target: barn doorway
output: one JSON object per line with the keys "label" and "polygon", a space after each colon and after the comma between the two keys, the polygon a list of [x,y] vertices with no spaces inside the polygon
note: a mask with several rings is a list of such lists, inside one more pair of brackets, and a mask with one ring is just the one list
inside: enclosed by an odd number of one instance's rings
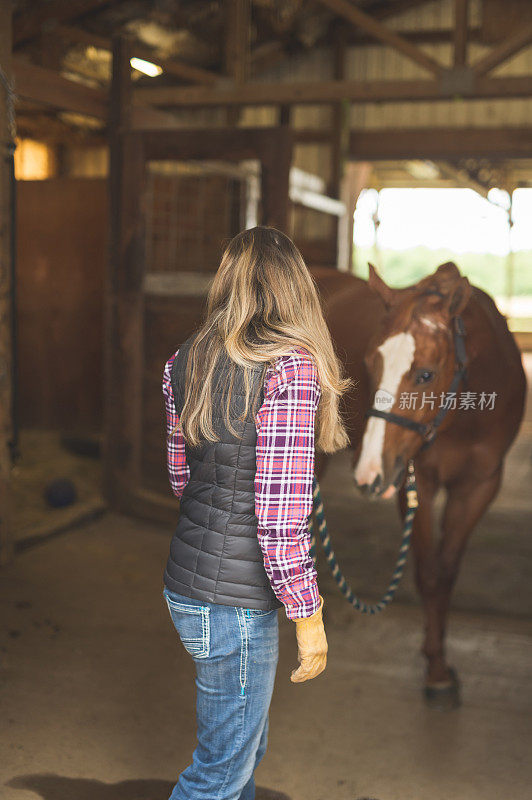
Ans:
{"label": "barn doorway", "polygon": [[[382,161],[375,171],[382,178],[388,173],[384,181],[362,191],[357,201],[354,219],[353,271],[361,277],[367,277],[368,261],[375,264],[385,280],[394,286],[406,286],[431,273],[438,265],[453,260],[473,284],[484,290],[494,298],[501,312],[508,316],[510,328],[525,345],[532,337],[532,286],[530,264],[532,253],[532,238],[529,221],[532,210],[532,192],[524,165],[520,163],[520,185],[512,191],[502,188],[467,187],[454,184],[441,178],[436,170],[432,179],[408,179],[407,174],[412,162],[382,166]],[[434,165],[420,162],[428,176]]]}

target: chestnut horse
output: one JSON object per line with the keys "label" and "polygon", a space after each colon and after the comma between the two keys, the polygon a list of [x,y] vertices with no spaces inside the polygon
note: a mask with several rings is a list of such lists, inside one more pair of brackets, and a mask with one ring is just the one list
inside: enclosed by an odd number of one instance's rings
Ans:
{"label": "chestnut horse", "polygon": [[[447,263],[413,286],[397,290],[386,285],[372,266],[368,283],[348,274],[327,276],[324,270],[312,270],[324,298],[324,309],[337,351],[355,385],[344,401],[353,457],[353,475],[356,486],[368,496],[389,498],[396,495],[401,513],[405,513],[404,479],[407,462],[414,458],[419,504],[414,523],[412,541],[417,586],[424,606],[425,634],[423,652],[427,660],[425,695],[429,702],[440,707],[453,707],[459,704],[458,681],[445,656],[445,629],[451,593],[468,538],[500,488],[504,457],[516,435],[523,415],[526,382],[519,351],[504,319],[489,296],[463,278],[455,264]],[[433,528],[433,502],[440,486],[447,494],[440,525],[442,536],[436,537]],[[326,457],[317,458],[318,478],[325,466]]]}

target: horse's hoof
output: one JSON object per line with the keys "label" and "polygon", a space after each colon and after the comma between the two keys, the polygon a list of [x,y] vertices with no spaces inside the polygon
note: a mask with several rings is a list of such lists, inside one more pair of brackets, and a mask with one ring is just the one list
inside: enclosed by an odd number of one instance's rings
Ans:
{"label": "horse's hoof", "polygon": [[424,690],[425,701],[429,707],[443,711],[449,711],[457,708],[461,705],[460,686],[458,678],[454,669],[449,668],[450,676],[449,681],[430,684],[426,684]]}

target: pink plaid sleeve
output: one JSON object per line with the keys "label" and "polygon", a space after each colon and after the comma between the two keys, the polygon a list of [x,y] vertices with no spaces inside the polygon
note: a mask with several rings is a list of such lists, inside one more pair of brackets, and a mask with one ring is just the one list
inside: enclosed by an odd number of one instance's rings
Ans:
{"label": "pink plaid sleeve", "polygon": [[165,402],[166,414],[167,446],[167,465],[170,484],[173,492],[177,497],[181,496],[190,476],[190,471],[186,462],[185,449],[185,443],[182,433],[179,427],[173,434],[172,432],[180,419],[175,409],[173,391],[171,383],[171,371],[177,352],[169,359],[164,368],[162,388]]}
{"label": "pink plaid sleeve", "polygon": [[255,479],[255,504],[258,521],[258,537],[264,559],[265,568],[276,596],[284,604],[288,619],[308,617],[319,608],[319,599],[316,571],[309,553],[310,545],[308,518],[312,510],[312,488],[314,468],[314,434],[315,416],[321,394],[316,367],[309,354],[302,348],[297,348],[270,367],[266,373],[264,401],[256,416],[257,436],[257,469]]}

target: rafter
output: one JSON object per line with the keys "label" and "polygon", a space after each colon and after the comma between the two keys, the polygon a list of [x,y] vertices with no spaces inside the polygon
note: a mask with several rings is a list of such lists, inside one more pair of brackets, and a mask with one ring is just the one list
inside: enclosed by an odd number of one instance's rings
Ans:
{"label": "rafter", "polygon": [[319,2],[330,10],[383,43],[391,47],[438,77],[443,71],[442,65],[422,50],[356,6],[346,0],[319,0]]}
{"label": "rafter", "polygon": [[532,42],[532,20],[526,25],[525,25],[515,34],[506,39],[498,45],[492,48],[490,52],[475,63],[473,67],[475,74],[479,76],[485,75]]}
{"label": "rafter", "polygon": [[18,15],[13,20],[13,39],[14,45],[18,45],[39,35],[44,25],[49,26],[55,23],[65,22],[110,5],[112,0],[67,0],[52,0],[47,3],[38,3],[34,9]]}

